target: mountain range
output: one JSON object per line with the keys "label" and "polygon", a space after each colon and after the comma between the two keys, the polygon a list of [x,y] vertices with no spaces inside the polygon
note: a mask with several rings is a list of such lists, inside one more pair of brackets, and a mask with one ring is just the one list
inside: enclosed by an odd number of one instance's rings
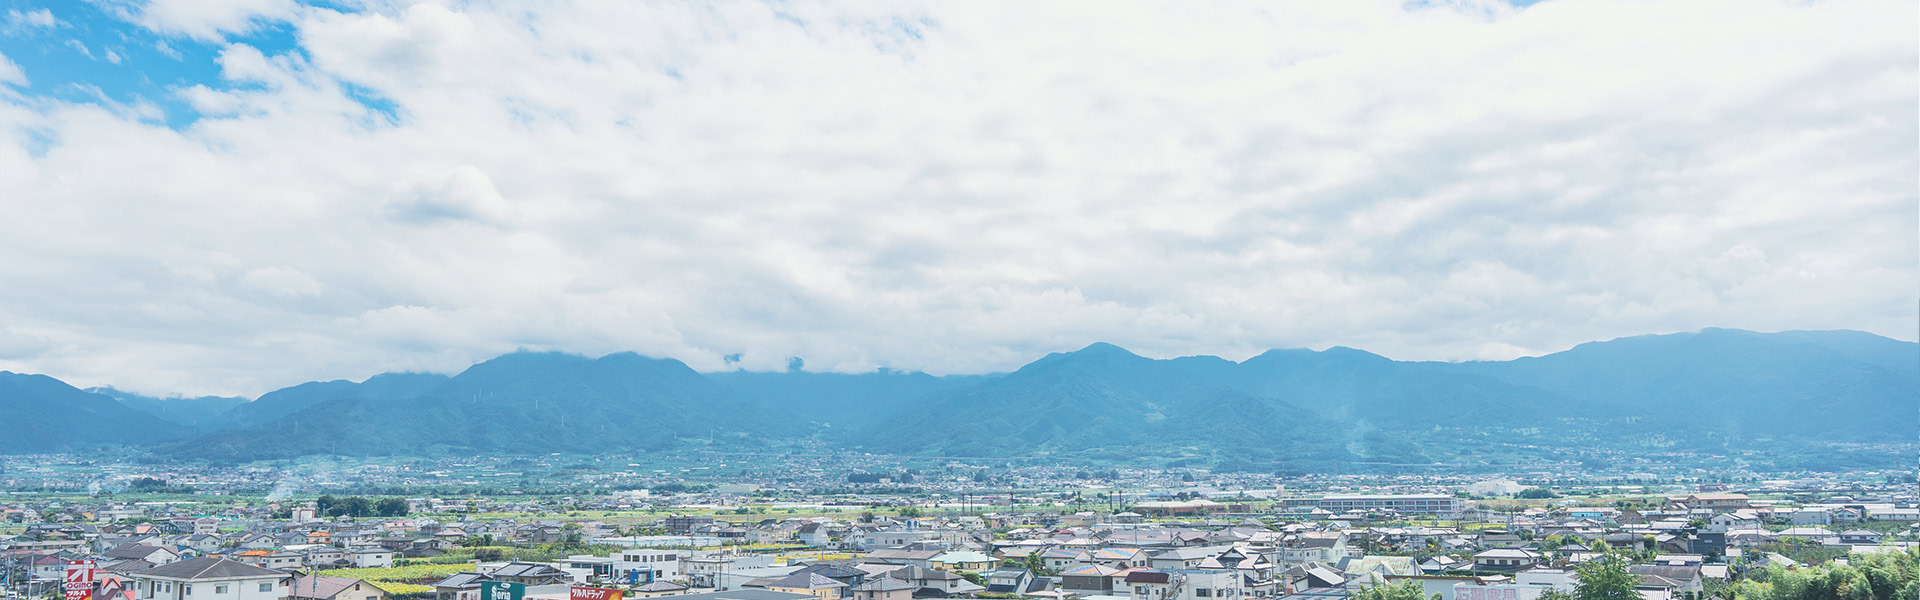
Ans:
{"label": "mountain range", "polygon": [[313,455],[416,455],[668,452],[701,448],[774,449],[800,444],[897,455],[955,457],[1052,457],[1069,460],[1209,465],[1217,469],[1343,470],[1360,465],[1500,465],[1577,461],[1589,467],[1628,467],[1636,461],[1718,456],[1734,465],[1776,469],[1880,468],[1906,464],[1920,427],[1920,345],[1853,331],[1755,332],[1711,329],[1589,343],[1559,353],[1507,361],[1445,363],[1397,361],[1352,348],[1273,350],[1239,362],[1209,356],[1151,359],[1105,343],[1041,358],[1011,373],[941,377],[922,373],[698,372],[677,361],[622,353],[595,358],[553,353],[514,353],[477,364],[456,375],[386,373],[360,381],[308,382],[257,398],[153,398],[106,388],[80,390],[47,376],[0,372],[0,418],[21,425],[0,439],[0,453],[68,452],[113,445],[140,446],[167,458],[243,461]]}

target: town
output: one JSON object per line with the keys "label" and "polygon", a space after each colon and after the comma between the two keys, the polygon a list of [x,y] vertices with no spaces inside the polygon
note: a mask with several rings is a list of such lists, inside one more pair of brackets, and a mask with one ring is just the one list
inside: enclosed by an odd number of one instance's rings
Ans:
{"label": "town", "polygon": [[1719,482],[1638,473],[1637,479],[1482,475],[1257,477],[1183,469],[1127,473],[1132,488],[1101,481],[1086,469],[1029,467],[994,476],[941,476],[914,470],[817,476],[813,488],[674,482],[584,494],[534,493],[316,496],[234,493],[264,485],[243,477],[225,479],[232,487],[178,485],[150,475],[84,493],[53,488],[0,496],[0,566],[7,598],[86,600],[589,600],[683,596],[683,600],[909,600],[919,598],[1029,598],[1101,600],[1312,599],[1537,600],[1575,593],[1610,567],[1641,600],[1755,599],[1753,587],[1864,577],[1851,598],[1881,598],[1912,589],[1920,547],[1920,494],[1910,476],[1882,473]]}

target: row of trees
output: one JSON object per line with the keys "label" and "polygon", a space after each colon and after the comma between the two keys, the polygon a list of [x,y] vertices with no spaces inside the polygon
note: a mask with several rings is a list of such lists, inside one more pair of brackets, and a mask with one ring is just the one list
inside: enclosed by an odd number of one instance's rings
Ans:
{"label": "row of trees", "polygon": [[357,496],[342,498],[337,498],[331,495],[324,495],[315,500],[316,513],[333,516],[365,517],[369,516],[390,517],[406,516],[410,510],[408,503],[402,498],[390,498],[375,500]]}
{"label": "row of trees", "polygon": [[1718,591],[1718,596],[1732,600],[1909,600],[1920,597],[1920,578],[1916,578],[1916,570],[1920,568],[1920,549],[1909,548],[1905,551],[1870,554],[1856,554],[1849,557],[1848,564],[1830,564],[1823,567],[1788,569],[1776,566],[1750,572],[1742,579]]}
{"label": "row of trees", "polygon": [[[1791,569],[1776,566],[1749,572],[1740,580],[1727,585],[1710,587],[1707,595],[1730,600],[1912,600],[1920,597],[1920,577],[1915,576],[1920,567],[1920,549],[1911,548],[1901,552],[1853,555],[1847,564]],[[1577,566],[1578,584],[1571,593],[1551,589],[1540,596],[1538,600],[1642,600],[1635,588],[1640,578],[1631,572],[1629,556],[1613,553]],[[1353,600],[1428,600],[1420,584],[1410,581],[1392,585],[1373,586],[1353,594]],[[1430,600],[1446,600],[1436,593]]]}

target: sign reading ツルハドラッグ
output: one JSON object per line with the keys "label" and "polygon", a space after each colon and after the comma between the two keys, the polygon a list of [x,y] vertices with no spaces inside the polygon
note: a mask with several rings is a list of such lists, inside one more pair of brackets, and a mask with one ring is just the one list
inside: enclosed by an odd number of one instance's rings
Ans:
{"label": "sign reading \u30c4\u30eb\u30cf\u30c9\u30e9\u30c3\u30b0", "polygon": [[623,596],[623,591],[616,589],[571,586],[570,600],[621,600]]}

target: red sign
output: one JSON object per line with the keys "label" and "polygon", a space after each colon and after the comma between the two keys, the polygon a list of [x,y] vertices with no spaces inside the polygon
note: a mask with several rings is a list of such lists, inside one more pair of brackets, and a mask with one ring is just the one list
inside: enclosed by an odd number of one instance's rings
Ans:
{"label": "red sign", "polygon": [[573,586],[570,590],[570,600],[622,600],[623,591],[615,589]]}
{"label": "red sign", "polygon": [[94,563],[90,561],[68,561],[66,565],[65,582],[65,600],[91,600],[93,591],[94,573]]}
{"label": "red sign", "polygon": [[94,565],[92,561],[76,560],[66,562],[66,573],[65,582],[70,585],[77,583],[86,584],[90,587],[94,577]]}

